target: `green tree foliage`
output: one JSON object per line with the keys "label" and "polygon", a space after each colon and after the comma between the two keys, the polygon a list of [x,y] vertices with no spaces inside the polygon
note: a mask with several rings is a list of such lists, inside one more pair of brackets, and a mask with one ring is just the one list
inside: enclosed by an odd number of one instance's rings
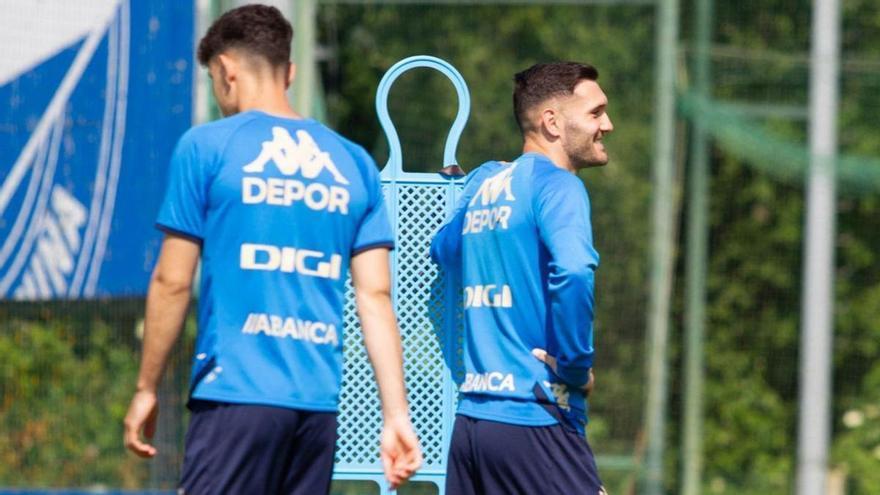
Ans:
{"label": "green tree foliage", "polygon": [[187,381],[194,337],[194,321],[190,317],[181,341],[172,355],[159,393],[161,410],[157,435],[152,440],[159,450],[157,457],[149,461],[142,460],[127,452],[122,445],[122,422],[134,389],[140,354],[137,320],[143,313],[143,301],[129,300],[92,301],[0,304],[0,487],[69,487],[137,489],[147,487],[171,489],[176,486],[180,466]]}
{"label": "green tree foliage", "polygon": [[95,322],[87,334],[75,335],[67,321],[56,320],[44,323],[11,322],[4,328],[17,330],[0,332],[0,382],[3,386],[0,410],[0,486],[91,486],[101,484],[136,487],[144,483],[146,471],[138,468],[136,459],[126,455],[122,442],[122,421],[135,379],[137,354],[134,349],[118,345],[118,340],[113,338],[113,329],[101,322]]}
{"label": "green tree foliage", "polygon": [[800,191],[754,174],[740,164],[720,156],[713,177],[710,250],[712,254],[709,267],[706,360],[707,369],[705,445],[707,493],[785,493],[789,490],[794,460],[794,427],[796,418],[799,293],[801,202]]}

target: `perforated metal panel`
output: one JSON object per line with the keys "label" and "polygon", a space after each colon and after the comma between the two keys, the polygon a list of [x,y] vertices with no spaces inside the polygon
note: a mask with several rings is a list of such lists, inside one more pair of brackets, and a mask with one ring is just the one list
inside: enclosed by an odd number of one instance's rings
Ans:
{"label": "perforated metal panel", "polygon": [[[446,448],[454,410],[454,390],[449,372],[445,366],[441,342],[449,334],[442,329],[448,323],[443,312],[446,308],[445,281],[430,259],[428,251],[431,237],[443,220],[455,186],[427,183],[389,184],[384,187],[387,202],[393,218],[396,235],[396,249],[392,256],[395,307],[399,322],[404,350],[404,370],[414,425],[419,435],[425,460],[422,472],[442,475],[445,471]],[[340,421],[336,471],[366,471],[378,468],[378,439],[381,427],[380,405],[371,367],[364,348],[350,284],[345,309],[345,364],[340,409]],[[438,175],[431,175],[436,182],[445,181]]]}
{"label": "perforated metal panel", "polygon": [[[440,71],[452,80],[459,95],[459,113],[448,137],[444,159],[446,164],[455,163],[455,149],[469,111],[469,99],[466,86],[457,71],[441,60],[431,57],[412,57],[393,66],[380,83],[377,108],[390,145],[390,160],[382,172],[383,191],[396,239],[396,248],[392,255],[393,298],[400,327],[404,353],[404,372],[414,426],[419,436],[424,456],[424,465],[414,479],[436,483],[442,495],[445,476],[447,451],[455,410],[455,389],[452,372],[445,362],[442,349],[456,349],[461,318],[456,305],[445,304],[454,295],[445,277],[431,261],[429,255],[430,240],[454,205],[463,181],[435,174],[403,172],[400,145],[387,113],[387,96],[390,85],[401,74],[413,67],[429,67]],[[375,480],[383,487],[378,447],[381,424],[381,410],[371,366],[364,348],[352,290],[349,282],[344,315],[345,362],[341,395],[335,479]],[[453,350],[444,357],[455,361],[457,353]]]}

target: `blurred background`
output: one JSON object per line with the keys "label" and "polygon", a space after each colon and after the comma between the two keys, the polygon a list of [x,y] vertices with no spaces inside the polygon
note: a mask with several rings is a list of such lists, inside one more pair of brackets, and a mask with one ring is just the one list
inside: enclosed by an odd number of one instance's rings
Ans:
{"label": "blurred background", "polygon": [[[300,112],[316,117],[367,148],[381,167],[388,158],[388,145],[377,121],[374,100],[379,79],[392,64],[409,55],[426,54],[446,59],[462,73],[472,94],[471,114],[456,156],[466,172],[487,160],[518,157],[522,143],[511,112],[512,74],[540,61],[576,60],[597,66],[616,130],[606,140],[612,159],[608,166],[579,173],[591,197],[595,243],[601,256],[596,293],[596,389],[591,399],[588,435],[610,494],[880,494],[880,125],[880,3],[876,0],[602,0],[564,1],[274,0],[295,26],[293,56],[299,75],[289,97]],[[153,227],[174,142],[190,125],[218,118],[204,71],[194,61],[194,46],[213,18],[245,2],[219,0],[130,2],[126,0],[60,1],[0,0],[0,304],[0,493],[174,491],[181,461],[189,364],[195,325],[190,321],[165,375],[156,460],[143,461],[123,451],[121,423],[134,387],[140,348],[144,295],[161,237]],[[391,91],[388,107],[402,141],[405,171],[433,173],[441,168],[445,138],[458,106],[453,86],[438,72],[416,71],[404,74]],[[377,485],[347,481],[334,484],[334,494],[379,493]],[[415,484],[400,493],[439,493],[432,484]]]}

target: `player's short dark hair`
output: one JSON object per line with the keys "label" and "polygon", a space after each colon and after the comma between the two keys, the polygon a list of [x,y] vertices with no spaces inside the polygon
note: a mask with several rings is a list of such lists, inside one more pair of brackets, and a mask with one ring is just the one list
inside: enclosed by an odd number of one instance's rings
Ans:
{"label": "player's short dark hair", "polygon": [[598,71],[591,65],[574,62],[555,62],[551,63],[540,63],[514,75],[515,85],[513,95],[514,114],[521,131],[524,133],[532,129],[532,125],[528,118],[528,112],[534,107],[554,97],[572,94],[578,83],[584,80],[590,80],[594,81],[598,79]]}
{"label": "player's short dark hair", "polygon": [[291,25],[276,7],[263,5],[247,5],[226,12],[212,24],[199,44],[197,54],[200,65],[207,66],[212,58],[230,49],[240,49],[263,58],[274,68],[290,62],[290,50],[293,31]]}

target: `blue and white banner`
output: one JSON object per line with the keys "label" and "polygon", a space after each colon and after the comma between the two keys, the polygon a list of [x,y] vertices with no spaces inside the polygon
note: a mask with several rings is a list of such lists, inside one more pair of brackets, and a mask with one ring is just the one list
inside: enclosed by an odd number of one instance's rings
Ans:
{"label": "blue and white banner", "polygon": [[0,18],[0,248],[0,299],[35,300],[143,296],[162,236],[152,227],[163,195],[168,163],[175,142],[192,123],[194,1],[64,0],[3,0]]}

